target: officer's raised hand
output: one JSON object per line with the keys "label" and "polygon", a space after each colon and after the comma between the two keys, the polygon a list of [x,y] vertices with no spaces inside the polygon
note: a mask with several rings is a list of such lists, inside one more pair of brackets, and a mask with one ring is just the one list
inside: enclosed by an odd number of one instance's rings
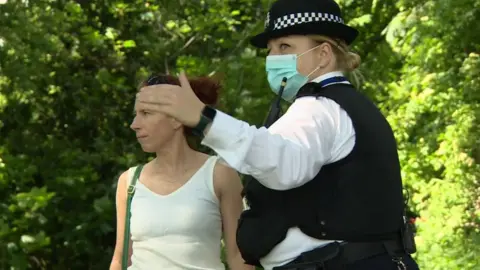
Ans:
{"label": "officer's raised hand", "polygon": [[156,110],[174,118],[185,126],[191,127],[195,127],[200,120],[202,110],[205,106],[194,93],[190,85],[186,74],[182,71],[179,76],[179,79],[181,86],[165,84],[148,86],[141,88],[137,96],[138,101],[154,105]]}

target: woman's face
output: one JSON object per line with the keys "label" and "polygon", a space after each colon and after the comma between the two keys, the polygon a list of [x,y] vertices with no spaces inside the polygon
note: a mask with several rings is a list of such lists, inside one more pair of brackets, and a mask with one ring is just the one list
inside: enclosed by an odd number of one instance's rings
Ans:
{"label": "woman's face", "polygon": [[[326,60],[325,55],[326,51],[325,50],[326,43],[320,44],[309,37],[300,35],[292,35],[270,40],[267,46],[269,51],[269,55],[278,55],[293,54],[298,55],[305,53],[297,58],[297,69],[299,73],[305,76],[309,75],[313,71]],[[316,49],[311,50],[312,48]],[[312,51],[307,52],[308,50]]]}
{"label": "woman's face", "polygon": [[156,111],[154,106],[136,101],[135,104],[135,116],[130,126],[135,131],[137,139],[145,152],[151,153],[156,152],[163,148],[167,142],[171,142],[172,138],[179,132],[182,132],[181,124],[162,113]]}

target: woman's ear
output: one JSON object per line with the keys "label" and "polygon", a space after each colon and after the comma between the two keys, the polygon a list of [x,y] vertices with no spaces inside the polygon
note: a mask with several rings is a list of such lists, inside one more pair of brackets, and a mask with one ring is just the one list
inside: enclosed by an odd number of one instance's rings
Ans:
{"label": "woman's ear", "polygon": [[178,121],[174,118],[173,117],[169,117],[169,120],[171,125],[174,130],[177,130],[183,127],[183,124]]}

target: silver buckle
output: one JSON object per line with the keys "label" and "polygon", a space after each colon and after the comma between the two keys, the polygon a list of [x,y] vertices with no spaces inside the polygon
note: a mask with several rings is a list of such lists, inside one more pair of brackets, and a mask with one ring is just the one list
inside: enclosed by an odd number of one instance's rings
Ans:
{"label": "silver buckle", "polygon": [[133,185],[129,185],[127,191],[127,193],[131,195],[132,194],[133,194],[135,190],[135,186]]}
{"label": "silver buckle", "polygon": [[397,265],[398,270],[407,270],[407,268],[403,261],[403,258],[401,257],[394,257],[396,258],[392,258],[392,261],[396,263]]}

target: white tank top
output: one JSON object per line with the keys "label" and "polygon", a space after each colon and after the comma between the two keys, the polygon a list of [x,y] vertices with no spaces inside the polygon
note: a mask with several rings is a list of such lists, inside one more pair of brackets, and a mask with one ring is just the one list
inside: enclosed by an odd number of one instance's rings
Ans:
{"label": "white tank top", "polygon": [[[132,265],[127,269],[132,270],[173,269],[224,270],[225,268],[220,258],[221,252],[222,223],[218,199],[214,191],[213,178],[213,172],[217,157],[210,157],[200,169],[180,188],[172,193],[164,196],[153,192],[137,180],[136,189],[131,207],[131,235],[133,244]],[[133,178],[134,167],[129,169],[129,179]]]}

